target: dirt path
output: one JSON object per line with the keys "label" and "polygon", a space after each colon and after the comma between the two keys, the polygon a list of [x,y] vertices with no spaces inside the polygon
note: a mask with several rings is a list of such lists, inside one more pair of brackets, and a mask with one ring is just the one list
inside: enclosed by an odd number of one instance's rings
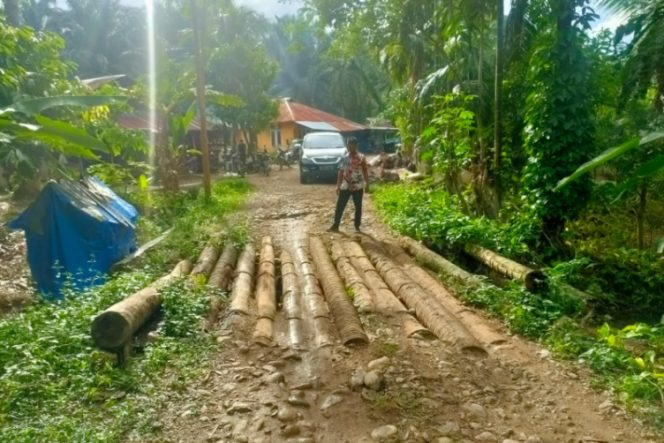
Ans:
{"label": "dirt path", "polygon": [[[274,320],[274,346],[265,347],[252,343],[254,316],[239,321],[226,313],[218,329],[219,353],[212,372],[181,395],[161,421],[162,433],[155,441],[210,442],[360,442],[383,441],[425,442],[652,442],[664,440],[648,434],[609,401],[609,395],[590,390],[585,373],[577,366],[552,361],[545,350],[508,334],[496,322],[482,318],[474,321],[506,339],[502,344],[481,343],[487,354],[465,353],[441,340],[421,337],[409,338],[403,328],[403,313],[381,311],[359,315],[370,344],[345,348],[340,342],[335,327],[331,332],[333,345],[317,347],[316,329],[305,305],[301,349],[293,349],[289,341],[289,322],[280,308]],[[308,245],[308,234],[319,234],[324,241],[354,239],[343,232],[351,233],[351,203],[339,236],[323,233],[330,224],[335,195],[333,185],[299,185],[296,168],[249,179],[259,188],[247,208],[255,233],[257,250],[262,236],[272,236],[277,258],[283,249],[295,255],[298,248]],[[390,239],[390,234],[375,217],[368,201],[359,242]],[[303,268],[296,266],[302,283]]]}

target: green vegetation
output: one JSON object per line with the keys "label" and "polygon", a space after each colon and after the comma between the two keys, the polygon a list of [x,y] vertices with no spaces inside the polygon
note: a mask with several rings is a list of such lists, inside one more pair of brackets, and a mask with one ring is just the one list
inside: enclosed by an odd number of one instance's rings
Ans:
{"label": "green vegetation", "polygon": [[4,343],[0,352],[0,440],[16,442],[49,441],[120,441],[128,436],[137,437],[157,431],[156,416],[172,395],[185,389],[187,382],[199,376],[209,363],[208,357],[215,348],[212,337],[202,332],[200,326],[209,306],[209,297],[215,295],[203,287],[177,283],[161,291],[164,320],[159,327],[157,340],[144,347],[142,353],[131,359],[127,369],[116,368],[114,356],[95,349],[89,334],[91,319],[99,312],[167,272],[181,258],[195,259],[209,237],[223,229],[236,240],[243,240],[243,228],[225,227],[225,216],[239,208],[250,188],[244,181],[223,181],[215,184],[212,199],[207,203],[198,191],[170,196],[161,194],[150,196],[151,215],[142,219],[142,236],[149,237],[166,227],[174,226],[174,232],[144,259],[138,268],[114,277],[103,285],[76,294],[73,289],[58,303],[37,302],[19,314],[0,320],[0,339]]}
{"label": "green vegetation", "polygon": [[[576,259],[550,261],[531,247],[538,241],[537,217],[528,218],[516,211],[502,221],[469,216],[463,212],[458,198],[427,183],[415,185],[392,185],[376,187],[373,198],[377,208],[391,227],[401,233],[423,240],[446,255],[463,262],[465,258],[459,252],[464,243],[474,243],[489,247],[521,262],[543,266],[550,279],[549,287],[542,293],[531,293],[520,284],[508,283],[502,287],[487,285],[471,291],[461,287],[455,288],[465,300],[502,318],[511,330],[546,343],[559,356],[584,362],[597,374],[599,383],[614,390],[621,401],[650,416],[651,422],[660,425],[664,387],[664,330],[659,317],[653,318],[664,310],[664,264],[654,251],[617,248],[606,254],[605,233],[586,225],[585,236],[567,232],[565,238],[577,252]],[[580,299],[566,290],[563,284],[571,284],[591,294],[591,300]],[[654,327],[640,321],[620,328],[609,326],[609,322],[622,324],[635,319],[646,319],[655,323]],[[582,221],[576,221],[572,226],[577,227]],[[598,327],[590,326],[594,321]]]}

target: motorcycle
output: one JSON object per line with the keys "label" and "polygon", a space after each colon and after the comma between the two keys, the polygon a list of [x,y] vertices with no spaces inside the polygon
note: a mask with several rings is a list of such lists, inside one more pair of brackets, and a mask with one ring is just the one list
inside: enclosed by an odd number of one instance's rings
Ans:
{"label": "motorcycle", "polygon": [[286,165],[289,169],[291,166],[292,160],[291,151],[283,150],[279,148],[277,150],[277,154],[275,159],[275,163],[278,165],[280,170]]}
{"label": "motorcycle", "polygon": [[269,155],[265,152],[257,154],[257,161],[258,171],[262,173],[264,176],[268,176],[270,171],[270,160]]}

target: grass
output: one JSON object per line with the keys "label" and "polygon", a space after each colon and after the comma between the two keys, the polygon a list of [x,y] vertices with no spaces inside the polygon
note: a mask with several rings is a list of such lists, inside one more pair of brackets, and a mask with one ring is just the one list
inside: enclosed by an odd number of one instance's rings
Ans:
{"label": "grass", "polygon": [[[149,253],[138,268],[112,278],[102,285],[77,294],[70,288],[62,301],[55,303],[38,302],[26,308],[22,313],[0,320],[0,430],[0,441],[23,442],[45,441],[54,442],[105,442],[122,441],[128,438],[137,439],[157,431],[154,424],[159,412],[169,401],[168,390],[183,389],[188,381],[200,376],[209,364],[209,358],[216,345],[211,337],[200,332],[200,323],[208,308],[210,293],[201,287],[175,283],[162,291],[162,308],[166,317],[159,328],[157,341],[146,346],[141,354],[132,358],[127,369],[116,368],[114,356],[95,349],[89,334],[91,320],[99,312],[166,272],[181,258],[195,259],[209,236],[218,232],[224,225],[224,217],[239,208],[251,189],[242,181],[224,181],[214,185],[214,197],[207,205],[200,195],[188,193],[172,197],[162,196],[152,197],[152,216],[142,222],[143,233],[146,237],[168,226],[176,227],[171,236]],[[229,229],[229,235],[240,241],[246,231]]]}

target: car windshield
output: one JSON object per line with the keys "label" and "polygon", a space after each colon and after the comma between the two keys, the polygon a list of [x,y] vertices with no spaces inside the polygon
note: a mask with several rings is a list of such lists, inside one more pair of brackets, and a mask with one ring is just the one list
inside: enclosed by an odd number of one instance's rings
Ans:
{"label": "car windshield", "polygon": [[306,149],[340,149],[344,148],[343,138],[337,134],[309,134],[304,141],[303,148]]}

